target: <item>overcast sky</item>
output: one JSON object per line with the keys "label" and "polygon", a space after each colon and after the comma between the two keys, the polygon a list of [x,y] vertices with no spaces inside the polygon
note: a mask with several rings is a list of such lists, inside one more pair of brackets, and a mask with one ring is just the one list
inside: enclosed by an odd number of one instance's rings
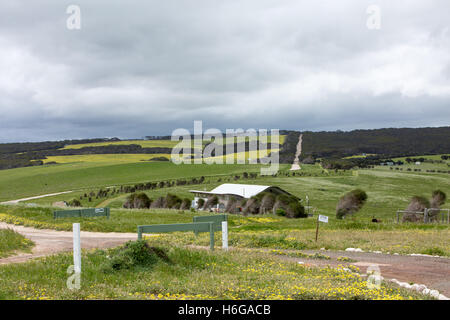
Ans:
{"label": "overcast sky", "polygon": [[[367,128],[441,126],[450,126],[450,2],[446,0],[371,1],[229,0],[166,0],[162,1],[64,0],[1,0],[0,8],[0,142],[31,141],[97,137],[139,138],[148,135],[170,134],[176,128],[192,129],[194,120],[203,120],[203,128],[268,128],[304,130],[345,130]],[[68,30],[66,9],[70,5],[78,5],[81,10],[81,29]],[[375,16],[366,10],[373,3],[381,9],[380,29],[368,29],[367,20]]]}

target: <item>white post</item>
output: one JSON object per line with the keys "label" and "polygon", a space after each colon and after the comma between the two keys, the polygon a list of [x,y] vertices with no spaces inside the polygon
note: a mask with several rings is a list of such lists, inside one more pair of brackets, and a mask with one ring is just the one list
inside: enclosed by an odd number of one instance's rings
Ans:
{"label": "white post", "polygon": [[228,225],[227,221],[222,221],[222,249],[226,251],[228,250]]}
{"label": "white post", "polygon": [[81,250],[80,229],[80,224],[78,223],[74,223],[73,226],[73,248],[74,268],[74,272],[77,273],[81,273]]}

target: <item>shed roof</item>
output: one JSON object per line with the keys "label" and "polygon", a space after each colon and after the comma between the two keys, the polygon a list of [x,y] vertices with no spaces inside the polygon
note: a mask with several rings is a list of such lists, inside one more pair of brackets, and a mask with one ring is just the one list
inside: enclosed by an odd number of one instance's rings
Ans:
{"label": "shed roof", "polygon": [[262,185],[258,185],[236,184],[223,184],[210,191],[190,190],[190,192],[196,193],[213,194],[217,194],[224,195],[228,194],[235,195],[245,198],[250,198],[270,188],[277,188],[283,192],[288,193],[277,187]]}

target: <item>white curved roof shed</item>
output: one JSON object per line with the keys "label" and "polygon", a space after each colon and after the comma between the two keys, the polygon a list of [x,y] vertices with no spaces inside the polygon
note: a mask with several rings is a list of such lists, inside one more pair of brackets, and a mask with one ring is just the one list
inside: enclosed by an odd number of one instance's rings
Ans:
{"label": "white curved roof shed", "polygon": [[191,193],[203,194],[220,195],[233,195],[238,196],[244,198],[250,198],[262,192],[267,191],[269,192],[289,194],[289,193],[276,186],[257,185],[237,184],[222,184],[214,189],[208,192],[209,191],[194,190],[190,190]]}

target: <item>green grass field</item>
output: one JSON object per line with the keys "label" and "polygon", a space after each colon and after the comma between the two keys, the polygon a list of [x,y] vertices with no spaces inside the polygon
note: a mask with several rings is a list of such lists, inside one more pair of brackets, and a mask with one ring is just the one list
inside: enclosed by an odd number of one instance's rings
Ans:
{"label": "green grass field", "polygon": [[0,170],[0,201],[12,200],[26,197],[71,190],[84,190],[115,185],[183,178],[206,176],[221,176],[245,172],[258,172],[261,165],[206,165],[176,165],[170,162],[138,162],[134,163],[76,162],[62,164],[4,170]]}
{"label": "green grass field", "polygon": [[28,252],[33,245],[32,241],[23,237],[23,236],[16,232],[10,229],[0,229],[0,258],[2,258],[13,254],[16,252]]}

